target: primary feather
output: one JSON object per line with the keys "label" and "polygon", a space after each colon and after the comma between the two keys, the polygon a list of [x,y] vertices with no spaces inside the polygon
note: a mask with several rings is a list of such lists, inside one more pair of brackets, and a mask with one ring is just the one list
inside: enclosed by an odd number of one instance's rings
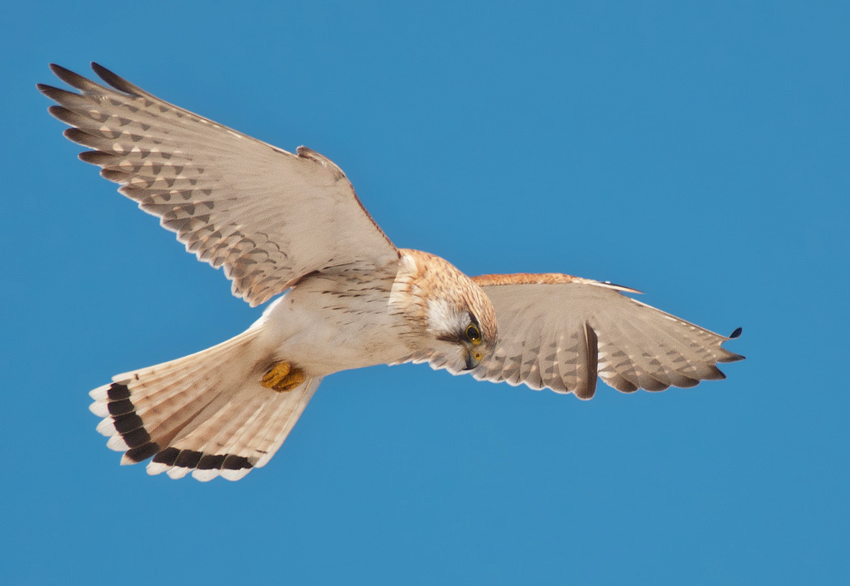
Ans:
{"label": "primary feather", "polygon": [[162,226],[174,232],[190,253],[217,268],[223,266],[226,276],[233,281],[232,292],[255,306],[286,290],[303,275],[332,266],[355,262],[379,267],[398,257],[396,249],[361,205],[349,181],[336,165],[312,150],[302,147],[294,155],[158,99],[95,63],[92,69],[113,88],[105,87],[57,65],[50,65],[55,75],[81,92],[76,93],[41,84],[39,90],[60,105],[49,108],[53,116],[71,126],[64,134],[71,140],[94,150],[81,153],[82,160],[101,167],[103,177],[121,185],[119,192],[137,202],[141,209],[160,218]]}

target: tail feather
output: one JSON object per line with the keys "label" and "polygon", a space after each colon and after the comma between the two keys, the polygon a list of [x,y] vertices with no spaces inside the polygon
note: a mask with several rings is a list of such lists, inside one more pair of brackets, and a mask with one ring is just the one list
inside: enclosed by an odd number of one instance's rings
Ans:
{"label": "tail feather", "polygon": [[[221,409],[216,417],[205,422],[205,426],[213,422],[220,422],[220,427],[216,433],[214,427],[210,425],[211,438],[196,450],[205,453],[220,452],[226,454],[236,454],[229,445],[233,443],[233,439],[244,433],[252,418],[262,410],[263,402],[260,397],[253,397],[244,406],[228,405],[228,409]],[[198,469],[192,473],[195,478],[201,480],[210,480],[225,470],[215,468],[203,469],[200,460]],[[241,468],[230,472],[243,475],[250,469]],[[225,458],[220,460],[223,467]],[[181,442],[174,442],[176,447]],[[148,472],[152,473],[149,466]]]}
{"label": "tail feather", "polygon": [[[263,413],[262,406],[249,412],[248,418],[238,431],[229,440],[224,449],[227,453],[236,454],[249,452],[255,444],[254,439],[256,432],[255,430],[267,423],[267,413]],[[229,469],[226,462],[222,465],[221,475],[228,480],[236,480],[248,472],[241,469]]]}
{"label": "tail feather", "polygon": [[[195,470],[201,463],[201,459],[194,455],[210,451],[209,444],[216,445],[219,449],[214,451],[220,454],[228,454],[227,458],[221,461],[221,475],[230,480],[237,480],[249,472],[251,468],[256,467],[259,455],[255,452],[265,450],[266,443],[250,441],[240,444],[239,439],[245,437],[254,438],[257,429],[267,426],[277,407],[269,403],[268,398],[271,391],[264,389],[265,393],[257,393],[252,397],[236,397],[242,406],[241,410],[236,409],[234,405],[229,405],[227,409],[222,409],[220,413],[228,415],[228,424],[221,427],[218,434],[209,441],[202,441],[206,430],[199,428],[173,442],[168,449],[156,456],[148,467],[148,473],[153,475],[166,471],[171,478],[180,478],[192,471],[195,478],[206,480],[214,478],[214,472]],[[303,392],[303,387],[292,392]],[[285,397],[291,401],[292,397]]]}
{"label": "tail feather", "polygon": [[167,473],[171,478],[180,478],[191,472],[196,479],[206,481],[220,475],[229,480],[238,480],[254,468],[264,466],[282,444],[321,382],[321,378],[308,379],[297,388],[281,393],[260,385],[262,370],[257,363],[257,351],[253,343],[257,330],[249,330],[243,334],[207,350],[170,362],[114,376],[113,383],[95,389],[90,394],[94,401],[90,410],[103,419],[96,429],[108,438],[107,447],[124,453],[121,464],[133,464],[153,457],[147,468],[149,474]]}
{"label": "tail feather", "polygon": [[[256,335],[254,330],[249,330],[242,334],[210,348],[178,359],[145,368],[116,375],[112,377],[113,381],[135,380],[134,387],[134,397],[137,402],[154,392],[163,390],[157,385],[167,378],[171,378],[170,383],[174,383],[190,376],[191,372],[197,372],[200,368],[208,367],[212,358],[228,353],[236,346],[245,344]],[[107,392],[111,385],[108,384],[93,390],[89,394],[96,402],[107,401]],[[182,376],[177,378],[172,376],[175,371],[179,371]]]}
{"label": "tail feather", "polygon": [[261,467],[265,465],[282,445],[291,430],[294,426],[321,381],[316,379],[312,384],[305,383],[307,392],[298,397],[291,403],[281,404],[274,417],[268,424],[258,430],[259,434],[255,441],[259,442],[261,437],[263,443],[269,446],[258,460],[256,467]]}

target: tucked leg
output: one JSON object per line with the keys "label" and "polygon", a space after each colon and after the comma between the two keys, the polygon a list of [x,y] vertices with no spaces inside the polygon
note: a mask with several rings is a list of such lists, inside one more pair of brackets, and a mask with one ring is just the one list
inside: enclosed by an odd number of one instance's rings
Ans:
{"label": "tucked leg", "polygon": [[292,367],[290,363],[286,361],[282,361],[275,364],[264,376],[261,381],[262,386],[272,389],[278,392],[290,391],[303,383],[306,377],[301,369]]}

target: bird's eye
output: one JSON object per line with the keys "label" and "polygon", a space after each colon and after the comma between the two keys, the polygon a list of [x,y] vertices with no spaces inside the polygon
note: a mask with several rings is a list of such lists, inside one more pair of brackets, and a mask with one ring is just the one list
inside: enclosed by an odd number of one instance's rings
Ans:
{"label": "bird's eye", "polygon": [[466,335],[469,340],[475,345],[481,344],[481,334],[479,328],[474,324],[470,324],[466,329]]}

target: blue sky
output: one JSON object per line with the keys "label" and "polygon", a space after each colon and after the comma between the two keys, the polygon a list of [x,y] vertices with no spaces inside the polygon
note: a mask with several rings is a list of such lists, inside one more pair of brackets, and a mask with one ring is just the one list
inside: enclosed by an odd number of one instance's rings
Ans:
{"label": "blue sky", "polygon": [[[850,6],[841,2],[445,2],[284,2],[236,9],[232,3],[92,3],[7,3],[0,7],[0,47],[4,116],[0,117],[4,275],[0,284],[0,386],[1,390],[0,575],[7,584],[115,583],[458,584],[843,584],[850,580],[847,352],[850,222]],[[724,367],[729,379],[686,389],[624,395],[602,385],[592,401],[493,384],[410,365],[345,372],[326,379],[288,440],[269,465],[237,483],[148,478],[142,466],[122,467],[96,431],[87,393],[115,374],[198,351],[243,331],[260,313],[231,296],[224,275],[199,262],[82,161],[34,85],[54,82],[46,64],[53,61],[85,74],[92,59],[176,104],[291,151],[303,143],[343,167],[367,208],[397,245],[441,254],[469,274],[561,271],[645,290],[641,300],[726,335],[743,325],[743,337],[727,346],[749,359]]]}

